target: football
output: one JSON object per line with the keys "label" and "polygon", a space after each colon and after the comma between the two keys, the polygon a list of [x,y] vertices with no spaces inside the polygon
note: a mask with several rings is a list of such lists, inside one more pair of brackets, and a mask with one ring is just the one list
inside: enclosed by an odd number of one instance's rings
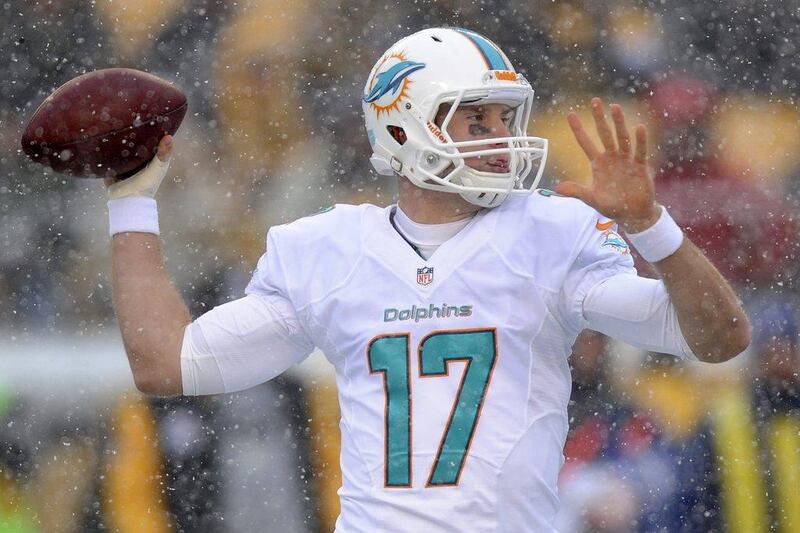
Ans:
{"label": "football", "polygon": [[87,73],[71,80],[53,92],[37,109],[26,126],[21,141],[23,152],[32,159],[62,173],[77,177],[128,177],[146,165],[155,155],[160,138],[176,132],[187,110],[187,98],[182,91],[163,79],[148,73],[128,68],[110,68]]}

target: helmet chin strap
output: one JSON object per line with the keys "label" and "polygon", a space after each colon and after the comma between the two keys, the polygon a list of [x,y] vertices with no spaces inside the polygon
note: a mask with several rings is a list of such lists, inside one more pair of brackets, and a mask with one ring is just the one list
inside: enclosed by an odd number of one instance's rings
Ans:
{"label": "helmet chin strap", "polygon": [[[479,188],[498,188],[497,181],[503,181],[507,183],[509,192],[514,186],[514,181],[508,182],[503,176],[493,177],[486,176],[478,173],[473,169],[466,167],[457,178],[461,185]],[[476,191],[474,192],[459,192],[460,196],[472,204],[487,208],[496,207],[503,203],[509,195],[508,193],[490,192],[484,192]],[[515,162],[512,168],[516,168],[517,163]]]}
{"label": "helmet chin strap", "polygon": [[470,193],[463,192],[459,193],[462,198],[468,202],[474,205],[486,208],[491,208],[496,207],[503,203],[508,196],[507,194],[491,193],[478,193],[474,192]]}
{"label": "helmet chin strap", "polygon": [[[487,208],[492,207],[496,207],[503,203],[509,194],[484,192],[460,192],[461,197],[472,204]],[[483,186],[490,187],[495,185],[490,178],[484,178],[479,176],[471,175],[467,170],[460,178],[462,185],[479,187]]]}

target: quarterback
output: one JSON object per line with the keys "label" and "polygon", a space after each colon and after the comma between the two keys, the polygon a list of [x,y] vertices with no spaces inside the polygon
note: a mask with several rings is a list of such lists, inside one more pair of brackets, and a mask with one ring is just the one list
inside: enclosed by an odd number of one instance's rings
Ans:
{"label": "quarterback", "polygon": [[[362,102],[374,169],[399,181],[399,202],[386,208],[345,205],[268,230],[264,252],[242,297],[192,320],[182,299],[165,274],[159,244],[155,193],[167,170],[172,138],[162,138],[157,158],[136,176],[109,186],[109,211],[112,240],[114,305],[137,387],[146,393],[201,395],[241,390],[269,380],[320,347],[335,368],[341,412],[341,513],[336,526],[339,532],[414,531],[552,531],[558,504],[556,484],[568,427],[567,408],[571,384],[568,357],[578,332],[591,328],[642,348],[706,362],[724,362],[749,346],[750,324],[730,286],[656,201],[647,159],[647,132],[642,124],[630,131],[619,106],[610,106],[610,121],[599,97],[590,102],[602,146],[595,145],[574,113],[566,118],[594,172],[590,186],[562,181],[555,192],[536,188],[546,165],[547,141],[527,134],[533,98],[531,86],[496,45],[474,31],[432,27],[402,39],[379,58],[367,80]],[[637,277],[628,245],[656,267],[660,280]]]}

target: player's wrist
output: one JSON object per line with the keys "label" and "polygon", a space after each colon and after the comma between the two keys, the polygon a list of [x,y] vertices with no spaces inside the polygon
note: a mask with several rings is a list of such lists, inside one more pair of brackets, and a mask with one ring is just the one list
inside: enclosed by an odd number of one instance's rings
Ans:
{"label": "player's wrist", "polygon": [[[164,160],[156,156],[141,170],[131,177],[114,183],[108,186],[109,233],[112,237],[119,233],[132,232],[149,233],[158,235],[160,231],[158,221],[157,205],[154,197],[169,168],[171,157]],[[167,139],[166,148],[170,149],[171,139]]]}
{"label": "player's wrist", "polygon": [[682,244],[684,239],[684,233],[663,206],[658,206],[660,213],[656,221],[644,230],[637,232],[626,231],[626,236],[628,240],[636,249],[645,260],[652,263],[660,261],[675,253]]}
{"label": "player's wrist", "polygon": [[155,198],[144,196],[129,196],[108,200],[109,224],[109,233],[112,237],[119,233],[131,232],[148,233],[159,235],[160,231],[158,220],[157,204]]}
{"label": "player's wrist", "polygon": [[627,233],[639,233],[646,230],[656,224],[660,217],[662,212],[662,206],[654,202],[646,215],[630,219],[617,218],[617,221],[621,228]]}

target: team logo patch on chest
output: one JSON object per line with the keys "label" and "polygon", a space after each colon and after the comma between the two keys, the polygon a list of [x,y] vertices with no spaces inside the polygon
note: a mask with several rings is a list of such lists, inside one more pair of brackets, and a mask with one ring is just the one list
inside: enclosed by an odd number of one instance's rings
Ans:
{"label": "team logo patch on chest", "polygon": [[425,267],[417,269],[417,283],[421,285],[429,285],[433,280],[433,275],[434,271],[433,267]]}

